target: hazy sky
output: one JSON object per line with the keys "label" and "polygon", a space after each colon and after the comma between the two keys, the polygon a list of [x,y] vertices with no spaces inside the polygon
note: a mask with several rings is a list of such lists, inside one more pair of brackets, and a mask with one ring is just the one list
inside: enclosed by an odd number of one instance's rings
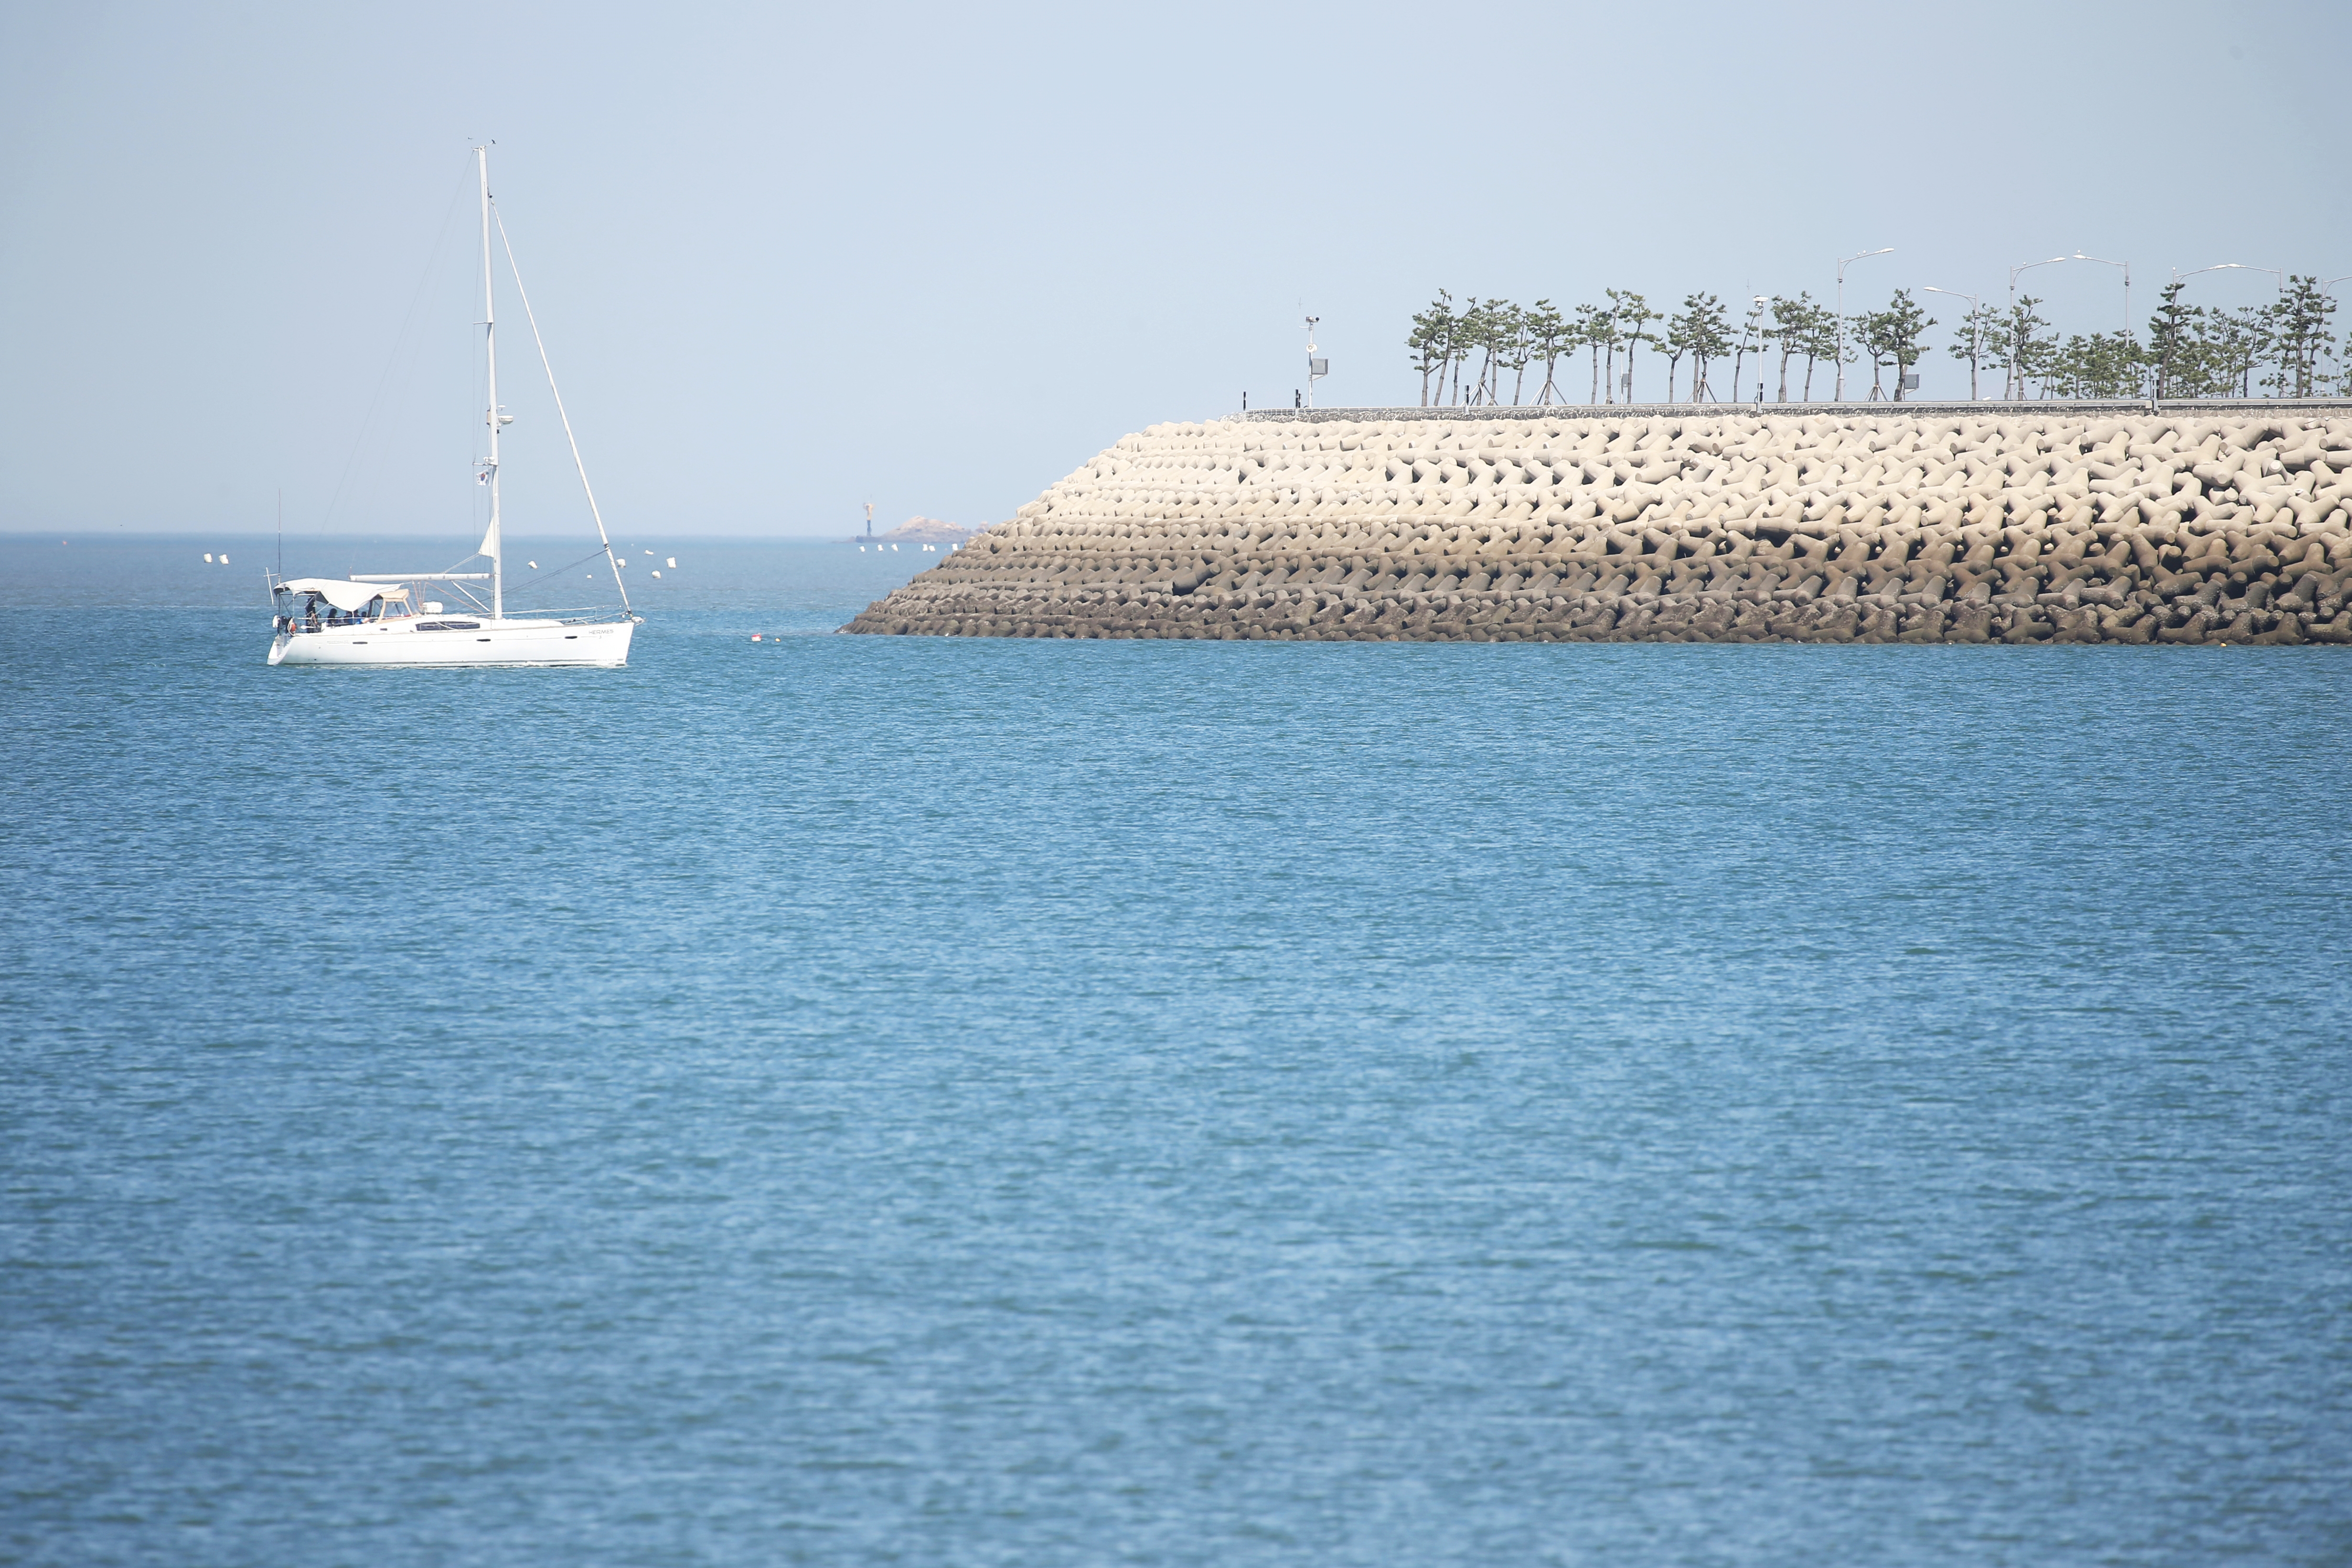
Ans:
{"label": "hazy sky", "polygon": [[[2290,4],[1947,5],[819,7],[452,5],[0,6],[0,529],[257,529],[283,486],[289,530],[463,532],[477,507],[478,256],[466,148],[495,137],[491,177],[607,514],[625,533],[845,533],[863,517],[997,520],[1128,430],[1290,399],[1301,362],[1300,301],[1322,318],[1329,403],[1414,402],[1402,337],[1435,289],[1574,304],[1613,284],[1670,305],[1690,290],[1830,294],[1837,256],[1895,246],[1849,271],[1848,308],[1927,283],[1999,298],[2011,263],[2080,249],[2130,262],[2142,321],[2168,272],[2230,259],[2329,276],[2352,272],[2340,83],[2352,6]],[[509,528],[548,533],[586,525],[511,292],[501,302]],[[2121,324],[2116,272],[2073,262],[2028,275],[2063,329]],[[2267,276],[2221,272],[2190,286],[2213,304],[2268,298]],[[1966,369],[1938,353],[1925,368],[1927,395],[1966,393]]]}

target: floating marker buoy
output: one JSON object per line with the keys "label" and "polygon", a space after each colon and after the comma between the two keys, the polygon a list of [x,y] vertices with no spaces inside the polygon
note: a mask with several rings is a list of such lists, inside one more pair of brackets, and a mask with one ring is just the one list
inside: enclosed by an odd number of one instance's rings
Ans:
{"label": "floating marker buoy", "polygon": [[895,543],[890,546],[893,554],[898,551],[899,547]]}
{"label": "floating marker buoy", "polygon": [[214,558],[211,552],[205,552],[203,556],[204,561],[208,564],[213,563]]}
{"label": "floating marker buoy", "polygon": [[672,558],[666,558],[666,564],[670,569],[675,570],[677,564],[676,559],[673,556]]}
{"label": "floating marker buoy", "polygon": [[535,560],[529,560],[526,565],[532,570],[537,570],[537,564]]}
{"label": "floating marker buoy", "polygon": [[219,564],[227,565],[229,559],[228,556],[224,552],[218,557]]}
{"label": "floating marker buoy", "polygon": [[655,569],[651,574],[654,578],[658,579],[661,577],[662,573],[659,569]]}
{"label": "floating marker buoy", "polygon": [[750,640],[755,643],[761,641],[761,634],[758,633],[754,633],[751,635]]}

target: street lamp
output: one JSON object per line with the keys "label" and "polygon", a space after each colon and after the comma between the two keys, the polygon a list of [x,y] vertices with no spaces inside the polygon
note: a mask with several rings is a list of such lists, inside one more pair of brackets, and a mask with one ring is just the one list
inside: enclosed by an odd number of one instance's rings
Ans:
{"label": "street lamp", "polygon": [[2284,294],[2284,269],[2234,263],[2222,263],[2184,273],[2173,269],[2174,283],[2183,282],[2186,278],[2214,270],[2252,270],[2271,273],[2276,281],[2277,292]]}
{"label": "street lamp", "polygon": [[[2016,287],[2018,277],[2024,271],[2039,266],[2060,263],[2069,258],[2062,256],[2012,266],[2009,271],[2008,296],[2010,311],[2009,330],[2015,332]],[[2012,361],[2005,376],[2004,397],[2010,398],[2013,387],[2013,401],[2022,401],[2022,368],[2013,362],[2018,357],[2014,351],[2008,356]]]}
{"label": "street lamp", "polygon": [[2130,284],[2129,262],[2117,262],[2088,256],[2078,250],[2071,259],[2087,260],[2105,265],[2117,266],[2122,269],[2126,319],[2125,329],[2128,333],[2132,327],[2132,319],[2129,302]]}
{"label": "street lamp", "polygon": [[[1762,386],[1762,334],[1755,329],[1761,318],[1761,309],[1751,309],[1742,329],[1741,350],[1743,354],[1748,351],[1748,340],[1752,336],[1755,340],[1755,352],[1759,361],[1759,384],[1757,401],[1759,404],[1763,402]],[[1760,308],[1769,303],[1765,296],[1753,296],[1751,299],[1751,306]],[[1735,377],[1734,403],[1738,403],[1737,373]]]}
{"label": "street lamp", "polygon": [[[1922,286],[1924,291],[1941,293],[1966,299],[1971,307],[1968,319],[1972,349],[1981,350],[1979,340],[1982,325],[1978,319],[1979,296],[1943,289],[1931,286]],[[1971,373],[1971,402],[1979,400],[1977,353],[1972,352],[1970,357]]]}
{"label": "street lamp", "polygon": [[1834,401],[1843,402],[1845,359],[1843,331],[1845,319],[1843,309],[1843,277],[1845,267],[1853,261],[1892,253],[1893,247],[1885,247],[1842,259],[1836,265],[1836,312],[1838,327],[1837,344],[1837,367]]}

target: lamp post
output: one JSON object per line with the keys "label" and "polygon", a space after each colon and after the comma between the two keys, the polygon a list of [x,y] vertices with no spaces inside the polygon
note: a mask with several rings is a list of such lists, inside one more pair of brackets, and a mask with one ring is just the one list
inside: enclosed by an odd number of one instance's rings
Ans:
{"label": "lamp post", "polygon": [[[1981,330],[1981,324],[1978,319],[1979,296],[1941,289],[1933,286],[1922,286],[1923,291],[1943,293],[1948,296],[1966,299],[1970,304],[1970,311],[1968,319],[1972,350],[1980,350],[1981,345],[1978,340]],[[1979,400],[1977,353],[1972,352],[1970,357],[1971,373],[1970,402]]]}
{"label": "lamp post", "polygon": [[2132,330],[2132,318],[2129,301],[2130,287],[2130,272],[2128,261],[2119,262],[2087,256],[2079,250],[2070,258],[2090,261],[2105,265],[2116,266],[2122,269],[2123,279],[2125,315],[2125,329],[2127,333]]}
{"label": "lamp post", "polygon": [[[1762,371],[1761,368],[1762,335],[1756,329],[1761,312],[1752,308],[1742,327],[1741,353],[1748,352],[1748,342],[1751,336],[1756,340],[1754,350],[1759,359],[1758,402],[1762,402]],[[1755,307],[1765,307],[1769,302],[1765,296],[1753,296],[1750,304]],[[1734,393],[1735,405],[1739,402],[1736,372]]]}
{"label": "lamp post", "polygon": [[[1764,352],[1767,336],[1761,329],[1761,312],[1754,318],[1759,328],[1756,334],[1756,352],[1759,361],[1759,372],[1756,385],[1755,401],[1760,411],[1765,400]],[[1769,301],[1765,296],[1751,297],[1753,305],[1760,308],[1769,306]]]}
{"label": "lamp post", "polygon": [[[2012,266],[2009,270],[2008,295],[2011,330],[2014,329],[2017,279],[2022,272],[2040,266],[2059,263],[2069,258],[2063,256],[2053,257]],[[2005,374],[2004,398],[2012,401],[2022,401],[2022,367],[2015,362],[2018,357],[2013,349],[2009,357],[2011,361]]]}
{"label": "lamp post", "polygon": [[1837,370],[1833,401],[1843,403],[1845,359],[1843,331],[1846,319],[1843,310],[1843,279],[1844,268],[1853,261],[1892,253],[1893,247],[1885,247],[1878,250],[1862,253],[1838,261],[1836,269]]}

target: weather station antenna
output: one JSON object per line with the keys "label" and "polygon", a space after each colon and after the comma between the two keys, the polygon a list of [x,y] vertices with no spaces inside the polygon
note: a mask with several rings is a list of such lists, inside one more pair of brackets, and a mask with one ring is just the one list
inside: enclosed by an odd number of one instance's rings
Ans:
{"label": "weather station antenna", "polygon": [[1316,382],[1328,375],[1328,361],[1327,358],[1318,357],[1314,339],[1315,329],[1319,320],[1319,317],[1307,316],[1305,321],[1307,340],[1306,349],[1307,363],[1306,395],[1306,406],[1311,410],[1315,405],[1314,389]]}

